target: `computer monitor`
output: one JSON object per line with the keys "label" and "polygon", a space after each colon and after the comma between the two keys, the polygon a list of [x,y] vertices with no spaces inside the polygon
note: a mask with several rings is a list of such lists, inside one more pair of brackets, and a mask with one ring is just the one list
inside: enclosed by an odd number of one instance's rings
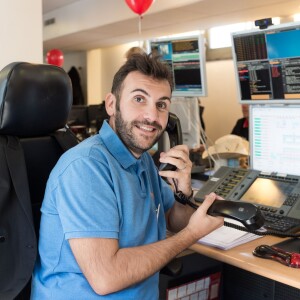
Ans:
{"label": "computer monitor", "polygon": [[90,105],[89,105],[87,109],[88,111],[88,120],[89,126],[90,128],[95,127],[96,130],[99,131],[105,119],[109,119],[109,115],[107,114],[105,106],[105,102],[100,103],[102,104]]}
{"label": "computer monitor", "polygon": [[199,110],[199,106],[198,99],[195,97],[188,98],[184,97],[174,97],[171,101],[170,111],[175,114],[179,118],[182,130],[183,144],[188,145],[189,149],[200,148],[200,140],[201,130]]}
{"label": "computer monitor", "polygon": [[282,25],[271,26],[265,29],[258,29],[242,32],[237,32],[232,34],[232,49],[238,92],[238,99],[240,103],[256,104],[271,103],[290,103],[295,104],[300,103],[300,23],[287,23]]}
{"label": "computer monitor", "polygon": [[250,117],[249,121],[250,125],[250,146],[251,150],[250,163],[250,167],[253,169],[268,172],[275,172],[283,174],[300,175],[300,105],[250,105]]}
{"label": "computer monitor", "polygon": [[68,119],[68,125],[71,126],[75,126],[82,125],[87,127],[89,126],[88,113],[88,106],[86,105],[73,105],[69,114]]}
{"label": "computer monitor", "polygon": [[172,71],[174,80],[174,86],[173,95],[174,97],[183,96],[187,97],[200,96],[207,96],[206,83],[205,56],[204,39],[202,35],[196,35],[198,36],[193,36],[178,38],[174,38],[156,39],[150,40],[148,44],[148,52],[156,53],[160,55],[162,59],[168,63]]}

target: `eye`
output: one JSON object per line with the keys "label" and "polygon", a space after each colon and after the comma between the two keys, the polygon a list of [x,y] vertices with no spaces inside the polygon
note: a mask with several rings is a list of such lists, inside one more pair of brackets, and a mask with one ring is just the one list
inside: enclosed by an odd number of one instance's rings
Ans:
{"label": "eye", "polygon": [[144,98],[140,96],[136,96],[135,98],[134,96],[134,100],[139,103],[140,103],[144,102]]}
{"label": "eye", "polygon": [[160,110],[166,110],[168,107],[167,103],[163,101],[157,103],[157,108]]}

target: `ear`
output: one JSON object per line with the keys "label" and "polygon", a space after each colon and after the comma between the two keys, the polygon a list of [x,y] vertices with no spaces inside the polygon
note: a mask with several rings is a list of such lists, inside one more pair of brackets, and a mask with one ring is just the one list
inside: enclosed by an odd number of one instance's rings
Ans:
{"label": "ear", "polygon": [[113,116],[115,114],[116,100],[115,96],[111,93],[107,94],[107,95],[105,99],[105,104],[106,110],[109,116]]}

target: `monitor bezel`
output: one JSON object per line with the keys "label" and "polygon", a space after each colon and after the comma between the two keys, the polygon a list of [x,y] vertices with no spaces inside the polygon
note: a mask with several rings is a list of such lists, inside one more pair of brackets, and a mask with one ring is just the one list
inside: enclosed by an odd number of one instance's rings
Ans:
{"label": "monitor bezel", "polygon": [[202,85],[202,87],[201,91],[179,91],[174,89],[172,93],[172,97],[207,97],[207,85],[206,62],[206,56],[205,39],[204,35],[200,33],[200,34],[182,36],[178,37],[166,37],[149,39],[147,42],[147,50],[149,54],[151,51],[151,43],[156,42],[173,42],[193,39],[194,40],[198,40],[199,53],[200,73],[200,77]]}
{"label": "monitor bezel", "polygon": [[[275,30],[289,30],[297,27],[300,31],[300,22],[291,22],[289,23],[285,23],[276,25],[272,25],[266,28],[262,29],[257,28],[249,30],[242,31],[236,32],[231,33],[232,52],[232,56],[233,60],[237,95],[238,99],[237,99],[240,104],[300,104],[300,98],[280,99],[269,99],[265,100],[261,99],[260,100],[242,99],[242,96],[240,84],[238,70],[238,63],[235,50],[234,43],[234,38],[238,36],[246,36],[250,34],[263,33],[271,32]],[[271,60],[270,58],[266,60]],[[299,57],[300,59],[300,54]]]}

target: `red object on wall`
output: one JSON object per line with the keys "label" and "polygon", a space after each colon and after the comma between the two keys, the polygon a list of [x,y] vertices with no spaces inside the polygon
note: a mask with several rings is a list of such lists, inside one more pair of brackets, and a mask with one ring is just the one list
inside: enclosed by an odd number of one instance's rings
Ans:
{"label": "red object on wall", "polygon": [[155,0],[125,0],[127,4],[133,12],[141,16],[141,15],[147,11],[154,1]]}
{"label": "red object on wall", "polygon": [[63,53],[61,50],[57,49],[53,49],[49,51],[48,52],[46,58],[47,59],[47,63],[50,64],[55,65],[60,67],[62,66],[64,62],[64,58]]}

